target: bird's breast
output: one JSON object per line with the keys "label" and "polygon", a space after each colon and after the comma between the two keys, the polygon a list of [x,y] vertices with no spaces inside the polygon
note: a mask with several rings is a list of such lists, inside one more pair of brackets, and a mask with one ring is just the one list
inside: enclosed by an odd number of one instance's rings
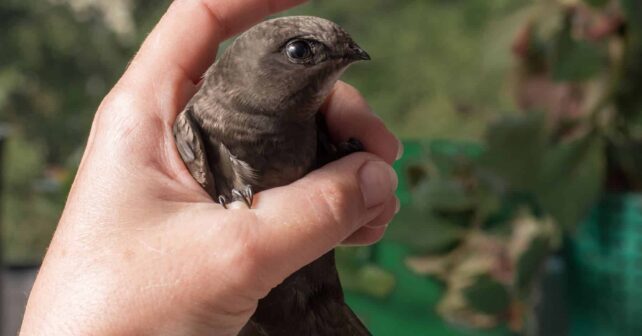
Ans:
{"label": "bird's breast", "polygon": [[289,184],[302,177],[314,168],[316,161],[316,150],[317,142],[316,127],[300,127],[294,128],[285,128],[276,132],[272,131],[268,132],[255,131],[254,134],[240,134],[234,139],[230,139],[229,143],[234,143],[229,148],[230,152],[239,159],[247,163],[254,170],[256,181],[246,181],[253,186],[257,192],[262,190]]}

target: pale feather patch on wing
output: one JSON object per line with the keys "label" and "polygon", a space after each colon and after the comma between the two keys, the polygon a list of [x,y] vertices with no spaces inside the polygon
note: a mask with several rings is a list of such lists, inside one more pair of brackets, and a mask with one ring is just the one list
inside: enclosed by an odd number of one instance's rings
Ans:
{"label": "pale feather patch on wing", "polygon": [[179,152],[180,155],[181,153],[181,158],[186,162],[190,162],[194,161],[195,157],[193,152],[187,143],[183,141],[178,141],[177,144]]}
{"label": "pale feather patch on wing", "polygon": [[214,190],[214,180],[211,174],[206,156],[205,155],[205,150],[200,133],[191,120],[190,106],[185,111],[181,112],[178,116],[173,129],[177,147],[180,155],[194,179],[204,188],[209,191]]}
{"label": "pale feather patch on wing", "polygon": [[222,165],[222,167],[226,176],[233,176],[234,184],[235,187],[241,187],[247,185],[254,185],[258,178],[258,174],[256,170],[250,166],[247,162],[241,160],[231,153],[224,144],[220,144],[219,149],[221,159],[222,158],[229,158],[228,165]]}

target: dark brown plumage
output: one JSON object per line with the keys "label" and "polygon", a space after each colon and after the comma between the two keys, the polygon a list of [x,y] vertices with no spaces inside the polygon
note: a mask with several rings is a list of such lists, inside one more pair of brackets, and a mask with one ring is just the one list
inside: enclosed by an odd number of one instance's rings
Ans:
{"label": "dark brown plumage", "polygon": [[[334,23],[320,18],[299,16],[275,19],[263,22],[239,36],[214,65],[206,73],[203,85],[176,120],[174,130],[178,151],[195,180],[215,199],[224,204],[237,200],[244,201],[251,207],[251,193],[291,183],[317,167],[341,156],[362,149],[360,143],[355,140],[335,146],[329,142],[323,119],[318,111],[334,84],[346,68],[355,61],[369,59],[368,54],[358,47],[347,33]],[[345,303],[334,263],[334,253],[330,252],[292,275],[260,301],[257,310],[240,335],[371,335]]]}

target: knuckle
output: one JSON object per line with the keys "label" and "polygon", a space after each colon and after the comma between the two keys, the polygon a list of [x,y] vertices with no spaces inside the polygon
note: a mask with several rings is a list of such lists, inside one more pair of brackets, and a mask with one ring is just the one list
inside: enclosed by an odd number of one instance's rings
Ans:
{"label": "knuckle", "polygon": [[206,0],[197,0],[197,4],[207,13],[217,28],[224,36],[228,35],[230,31],[229,26],[227,22],[221,14],[220,16],[218,9],[214,7],[215,2]]}
{"label": "knuckle", "polygon": [[333,180],[322,184],[317,195],[321,198],[313,203],[317,205],[317,210],[321,213],[320,215],[331,227],[347,229],[354,220],[355,216],[350,205],[353,201],[353,189],[350,184],[342,181]]}

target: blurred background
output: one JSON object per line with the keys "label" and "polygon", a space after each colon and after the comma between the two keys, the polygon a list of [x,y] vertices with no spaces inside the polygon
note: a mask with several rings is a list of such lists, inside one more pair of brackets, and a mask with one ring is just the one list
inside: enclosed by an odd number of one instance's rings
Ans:
{"label": "blurred background", "polygon": [[[400,177],[401,211],[382,242],[373,247],[342,249],[337,258],[349,302],[376,335],[642,335],[642,248],[642,3],[638,0],[386,0],[312,1],[285,14],[306,14],[324,17],[342,24],[374,60],[351,68],[343,79],[359,88],[386,123],[405,142],[405,156],[395,165]],[[29,290],[61,212],[84,146],[93,115],[102,98],[123,72],[138,46],[169,4],[169,0],[1,0],[0,5],[0,121],[2,188],[0,231],[1,278],[0,335],[15,335]]]}

